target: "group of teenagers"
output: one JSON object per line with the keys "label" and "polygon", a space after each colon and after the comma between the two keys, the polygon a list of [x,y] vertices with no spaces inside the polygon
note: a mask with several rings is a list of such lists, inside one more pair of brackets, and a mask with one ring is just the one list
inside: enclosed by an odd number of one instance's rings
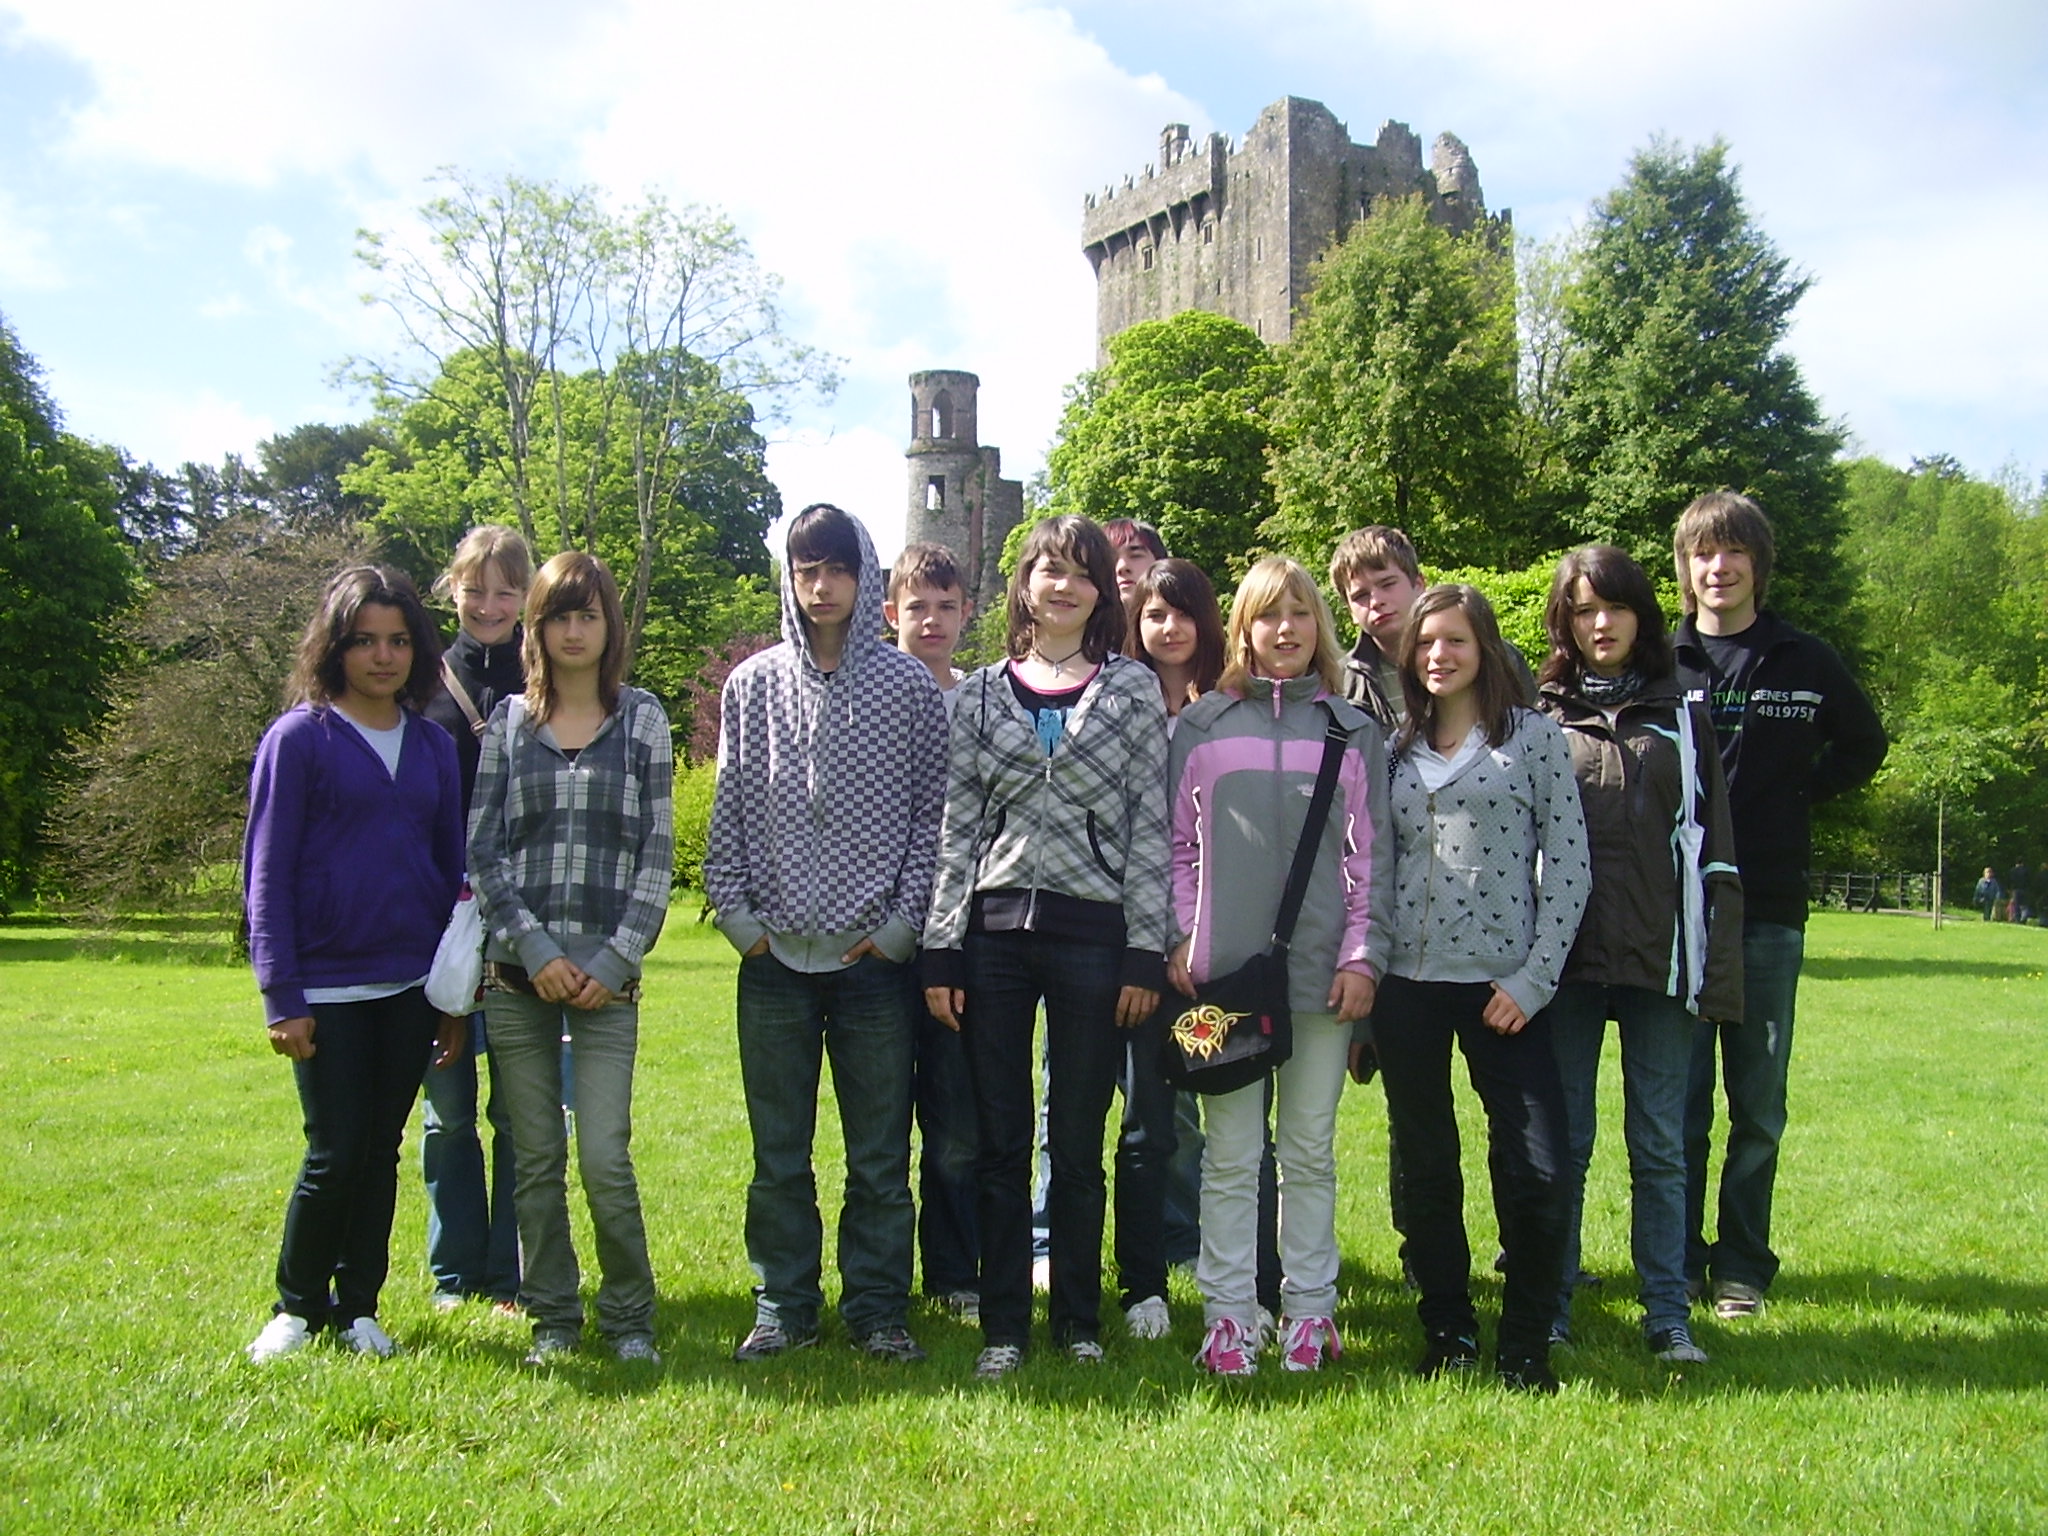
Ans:
{"label": "group of teenagers", "polygon": [[[1018,1371],[1032,1342],[1035,1224],[1044,1224],[1050,1342],[1075,1362],[1101,1361],[1106,1128],[1117,1097],[1114,1258],[1127,1335],[1167,1335],[1167,1207],[1196,1206],[1205,1371],[1316,1370],[1339,1354],[1335,1128],[1345,1082],[1380,1079],[1388,1102],[1390,1207],[1423,1332],[1422,1376],[1481,1368],[1451,1062],[1454,1041],[1484,1109],[1503,1286],[1492,1368],[1509,1388],[1555,1392],[1552,1346],[1568,1340],[1605,1022],[1619,1023],[1635,1261],[1648,1349],[1670,1363],[1704,1362],[1688,1322],[1696,1300],[1731,1322],[1757,1313],[1778,1265],[1768,1240],[1804,921],[1809,807],[1872,776],[1887,746],[1873,710],[1834,651],[1762,607],[1775,541],[1754,501],[1718,491],[1687,507],[1673,537],[1686,618],[1672,635],[1647,573],[1621,549],[1589,545],[1560,561],[1544,617],[1550,652],[1534,678],[1474,587],[1426,584],[1407,536],[1372,526],[1339,543],[1328,575],[1359,627],[1347,652],[1314,576],[1290,559],[1254,563],[1223,614],[1211,581],[1142,523],[1055,516],[1030,526],[1005,595],[1005,659],[963,677],[951,661],[971,606],[951,553],[913,544],[886,575],[859,520],[819,503],[792,521],[782,563],[782,642],[737,665],[725,684],[704,885],[719,928],[739,953],[736,1035],[754,1158],[744,1220],[756,1315],[734,1358],[772,1359],[820,1339],[824,1244],[812,1150],[826,1058],[845,1146],[836,1307],[851,1344],[877,1360],[922,1359],[908,1322],[920,1247],[924,1292],[981,1327],[978,1380]],[[672,855],[667,728],[652,697],[619,684],[617,591],[591,556],[557,555],[524,596],[523,672],[482,687],[474,652],[513,643],[520,568],[479,529],[446,578],[463,626],[446,667],[404,578],[365,567],[338,578],[302,646],[298,705],[274,725],[256,760],[247,861],[251,946],[276,1048],[295,1059],[308,1151],[288,1208],[276,1313],[249,1353],[269,1359],[329,1327],[358,1351],[392,1348],[377,1323],[402,1129],[421,1078],[464,1068],[474,1143],[475,1045],[418,988],[465,868],[489,934],[482,1022],[512,1144],[517,1286],[538,1363],[581,1346],[584,1322],[567,1218],[562,1062],[574,1060],[578,1159],[598,1245],[598,1330],[622,1359],[654,1360],[652,1280],[628,1146],[639,962],[659,929]],[[1286,963],[1293,1049],[1276,1071],[1231,1092],[1176,1096],[1161,1068],[1168,1022],[1187,998],[1270,947],[1288,873],[1311,819],[1315,837]],[[1721,1087],[1728,1117],[1713,1241],[1706,1238],[1708,1148]],[[472,1278],[441,1286],[507,1299],[477,1218]],[[402,707],[461,694],[452,734]],[[470,617],[494,593],[509,621],[493,640]],[[1326,753],[1337,769],[1325,816],[1309,812]],[[922,1150],[917,1203],[909,1180],[913,1118]],[[383,818],[368,860],[356,820]]]}

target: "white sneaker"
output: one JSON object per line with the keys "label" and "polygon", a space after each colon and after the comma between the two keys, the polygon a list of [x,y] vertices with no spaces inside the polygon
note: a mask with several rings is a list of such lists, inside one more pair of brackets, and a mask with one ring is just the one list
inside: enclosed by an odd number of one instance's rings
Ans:
{"label": "white sneaker", "polygon": [[306,1319],[286,1313],[276,1313],[244,1351],[251,1363],[262,1364],[299,1351],[310,1341],[310,1330]]}
{"label": "white sneaker", "polygon": [[339,1335],[341,1342],[356,1353],[381,1358],[388,1358],[397,1352],[397,1344],[382,1330],[375,1317],[359,1317]]}
{"label": "white sneaker", "polygon": [[1155,1295],[1140,1300],[1127,1309],[1126,1316],[1129,1334],[1133,1339],[1154,1340],[1167,1337],[1171,1330],[1170,1313],[1165,1298]]}

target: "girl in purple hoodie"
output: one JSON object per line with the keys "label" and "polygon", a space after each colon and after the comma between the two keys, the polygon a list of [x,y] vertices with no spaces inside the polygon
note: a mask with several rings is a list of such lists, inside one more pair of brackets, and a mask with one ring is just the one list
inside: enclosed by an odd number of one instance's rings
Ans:
{"label": "girl in purple hoodie", "polygon": [[304,1118],[307,1152],[286,1210],[275,1314],[246,1350],[258,1364],[294,1352],[327,1327],[357,1353],[384,1357],[395,1349],[375,1316],[388,1261],[399,1143],[429,1060],[450,1061],[463,1046],[463,1021],[439,1015],[426,1000],[423,986],[462,875],[461,795],[454,742],[416,711],[436,682],[440,645],[411,581],[389,566],[357,565],[333,578],[300,643],[286,711],[265,733],[253,767],[244,867],[250,955],[263,996],[270,1046],[291,1060]]}

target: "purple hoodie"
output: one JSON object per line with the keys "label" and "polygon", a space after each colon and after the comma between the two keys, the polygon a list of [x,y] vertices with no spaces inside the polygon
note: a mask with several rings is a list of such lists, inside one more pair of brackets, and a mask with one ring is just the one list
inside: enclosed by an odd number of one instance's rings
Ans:
{"label": "purple hoodie", "polygon": [[412,981],[427,972],[461,883],[463,836],[460,780],[454,743],[444,729],[408,711],[396,780],[361,734],[334,711],[300,704],[275,720],[257,747],[243,862],[250,956],[265,1003],[266,1024],[309,1015],[304,989]]}

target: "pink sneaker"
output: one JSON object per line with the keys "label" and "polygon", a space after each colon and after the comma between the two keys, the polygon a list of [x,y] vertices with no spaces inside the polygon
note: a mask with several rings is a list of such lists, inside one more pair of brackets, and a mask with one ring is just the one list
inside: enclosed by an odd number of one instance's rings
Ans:
{"label": "pink sneaker", "polygon": [[1246,1376],[1256,1373],[1257,1340],[1235,1319],[1224,1316],[1210,1325],[1202,1348],[1194,1358],[1197,1365],[1214,1374],[1233,1376]]}
{"label": "pink sneaker", "polygon": [[1283,1369],[1295,1372],[1319,1371],[1327,1357],[1333,1359],[1342,1355],[1342,1345],[1332,1318],[1326,1317],[1282,1318]]}

